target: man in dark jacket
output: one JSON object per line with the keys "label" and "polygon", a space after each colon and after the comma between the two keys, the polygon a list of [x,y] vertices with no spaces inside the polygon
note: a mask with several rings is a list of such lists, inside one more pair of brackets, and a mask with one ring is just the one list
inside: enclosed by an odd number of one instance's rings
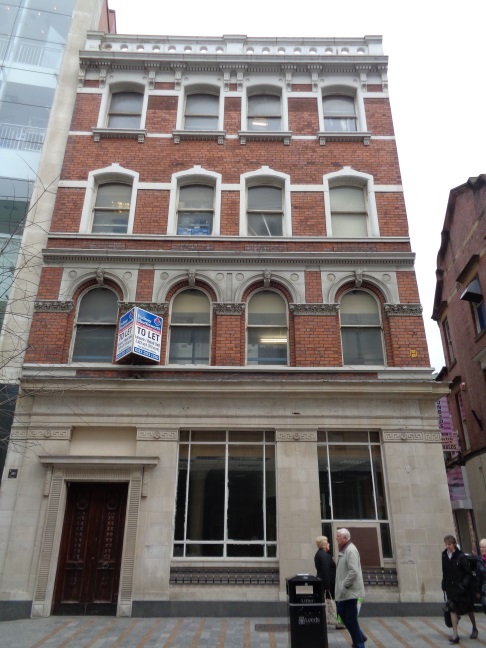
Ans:
{"label": "man in dark jacket", "polygon": [[457,546],[457,542],[454,536],[448,534],[444,539],[445,548],[442,554],[442,589],[446,594],[451,617],[453,631],[453,635],[448,641],[455,644],[459,643],[458,628],[458,617],[467,612],[472,623],[471,639],[476,639],[478,635],[474,613],[474,604],[472,594],[473,587],[471,568],[468,560],[464,553]]}

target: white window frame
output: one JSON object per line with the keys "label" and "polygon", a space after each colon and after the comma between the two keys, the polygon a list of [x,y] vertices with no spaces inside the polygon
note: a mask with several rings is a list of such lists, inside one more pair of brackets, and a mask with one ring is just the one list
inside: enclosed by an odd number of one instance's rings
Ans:
{"label": "white window frame", "polygon": [[[139,179],[139,173],[122,167],[115,163],[103,169],[91,171],[88,175],[88,179],[82,211],[79,233],[88,234],[95,236],[126,236],[133,233],[133,227],[137,196]],[[127,232],[119,234],[115,233],[106,234],[92,233],[93,215],[96,202],[97,189],[99,185],[111,183],[130,184],[132,189],[127,227]]]}
{"label": "white window frame", "polygon": [[[176,122],[176,130],[186,132],[185,125],[185,113],[187,97],[193,94],[207,94],[219,97],[218,118],[217,128],[208,130],[202,129],[205,132],[215,132],[223,129],[224,119],[224,97],[220,87],[222,86],[206,84],[189,84],[184,86],[178,102]],[[186,133],[195,133],[200,132],[197,130],[191,130]]]}
{"label": "white window frame", "polygon": [[[210,294],[203,288],[199,286],[192,288],[186,286],[179,290],[171,297],[168,324],[168,331],[166,347],[166,366],[177,367],[184,367],[189,368],[202,366],[207,367],[211,366],[212,348],[213,318],[213,300]],[[209,326],[209,356],[207,364],[187,364],[171,363],[169,362],[171,346],[172,320],[172,313],[173,305],[177,297],[189,290],[195,290],[200,292],[206,296],[209,302],[209,325],[201,325],[195,324],[191,325],[175,324],[175,327],[184,327],[189,328],[192,326],[201,328]]]}
{"label": "white window frame", "polygon": [[[247,302],[247,306],[245,309],[245,366],[258,368],[267,367],[286,367],[290,366],[290,333],[289,310],[289,306],[288,301],[284,295],[279,291],[273,288],[267,288],[263,287],[252,292],[248,297]],[[286,364],[248,364],[248,333],[251,328],[258,328],[258,325],[249,325],[248,320],[250,303],[253,297],[262,292],[272,292],[279,296],[284,302],[286,309],[287,348],[287,360]]]}
{"label": "white window frame", "polygon": [[[340,296],[339,303],[341,304],[342,300],[346,297],[346,295],[355,291],[366,293],[372,297],[376,303],[379,320],[379,324],[366,326],[364,325],[359,326],[345,325],[342,324],[341,311],[339,319],[341,346],[341,353],[343,366],[350,366],[363,367],[368,369],[371,367],[386,367],[387,365],[386,347],[384,329],[384,325],[380,302],[372,292],[363,288],[352,288],[347,290]],[[379,329],[381,334],[381,343],[383,359],[383,363],[378,365],[366,364],[356,364],[350,365],[344,363],[344,348],[342,330],[348,328],[353,328],[355,327],[366,329]]]}
{"label": "white window frame", "polygon": [[[116,318],[114,323],[115,331],[112,352],[112,359],[110,362],[99,360],[73,360],[73,357],[77,334],[78,326],[79,311],[82,301],[89,292],[102,288],[109,290],[114,293],[118,301],[119,297],[117,293],[112,287],[104,285],[102,286],[98,285],[94,285],[89,287],[78,296],[76,307],[76,315],[72,331],[72,335],[69,353],[69,363],[86,363],[90,364],[97,363],[101,363],[105,366],[114,363],[113,357],[115,353],[117,338],[117,330],[119,315],[119,311],[116,315]],[[113,326],[113,324],[108,324],[96,324],[100,326]]]}
{"label": "white window frame", "polygon": [[[240,142],[244,145],[247,141],[256,140],[272,140],[283,141],[285,145],[289,145],[292,134],[288,129],[288,101],[286,86],[282,83],[282,85],[268,84],[259,84],[246,87],[242,97],[241,110],[241,129],[239,133]],[[281,128],[277,131],[272,130],[264,131],[252,131],[248,130],[248,100],[250,96],[257,95],[266,95],[280,96],[281,116]]]}
{"label": "white window frame", "polygon": [[122,129],[130,131],[132,130],[136,131],[145,129],[148,99],[147,87],[143,83],[132,81],[118,81],[108,84],[103,93],[98,118],[97,129],[116,130],[108,128],[108,121],[112,95],[121,92],[135,92],[143,95],[142,107],[140,124],[138,129]]}
{"label": "white window frame", "polygon": [[283,206],[282,237],[277,238],[289,237],[292,236],[291,202],[290,181],[290,175],[275,171],[269,167],[264,166],[255,171],[245,173],[240,176],[240,221],[239,236],[248,238],[259,239],[248,234],[247,202],[248,188],[256,186],[261,186],[266,185],[278,187],[282,190]]}
{"label": "white window frame", "polygon": [[[367,222],[368,238],[372,238],[380,236],[373,175],[368,174],[356,171],[349,167],[345,167],[339,171],[323,175],[324,202],[326,227],[327,237],[333,237],[331,212],[330,189],[334,187],[346,186],[357,187],[363,187],[365,194],[365,203],[368,213]],[[345,240],[352,240],[352,236]]]}
{"label": "white window frame", "polygon": [[170,192],[167,229],[167,235],[173,236],[177,236],[177,217],[179,197],[179,187],[186,185],[202,184],[214,187],[214,208],[212,233],[207,238],[220,235],[221,201],[221,188],[222,178],[221,174],[207,170],[196,164],[192,169],[185,170],[172,175]]}
{"label": "white window frame", "polygon": [[[318,100],[318,108],[319,120],[321,131],[326,132],[326,135],[339,134],[334,131],[330,132],[325,130],[324,119],[323,102],[324,96],[335,95],[339,95],[354,98],[357,131],[349,134],[363,133],[367,131],[366,116],[363,95],[359,88],[345,85],[323,85]],[[348,134],[345,130],[342,134]]]}

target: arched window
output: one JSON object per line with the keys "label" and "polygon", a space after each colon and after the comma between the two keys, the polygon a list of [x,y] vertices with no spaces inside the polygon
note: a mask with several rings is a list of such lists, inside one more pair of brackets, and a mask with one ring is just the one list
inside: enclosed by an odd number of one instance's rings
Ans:
{"label": "arched window", "polygon": [[179,188],[178,206],[177,213],[177,235],[211,235],[213,228],[214,204],[214,187],[206,185],[195,184],[193,185],[184,185]]}
{"label": "arched window", "polygon": [[196,289],[189,289],[178,294],[173,300],[171,312],[169,358],[169,364],[185,365],[190,364],[209,364],[210,358],[210,344],[211,306],[210,301],[206,294]]}
{"label": "arched window", "polygon": [[141,124],[141,119],[144,95],[138,92],[117,92],[112,94],[108,113],[107,128],[135,129],[139,129]]}
{"label": "arched window", "polygon": [[343,365],[384,365],[383,339],[379,306],[375,298],[370,294],[361,290],[353,290],[342,297],[340,305],[341,331],[343,358]]}
{"label": "arched window", "polygon": [[357,132],[357,117],[354,97],[345,95],[333,94],[331,95],[324,95],[323,100],[324,130],[328,132]]}
{"label": "arched window", "polygon": [[75,339],[72,356],[72,361],[81,362],[112,362],[118,314],[118,297],[113,291],[107,288],[101,287],[89,291],[81,298],[77,318],[75,330]]}
{"label": "arched window", "polygon": [[132,186],[127,184],[117,183],[108,183],[98,185],[96,193],[96,197],[93,212],[92,225],[91,232],[96,233],[106,234],[115,233],[127,233],[130,209]]}
{"label": "arched window", "polygon": [[270,94],[255,94],[248,97],[247,127],[248,131],[279,131],[282,129],[281,96]]}
{"label": "arched window", "polygon": [[272,291],[262,291],[253,295],[250,300],[248,306],[247,335],[247,365],[288,365],[288,330],[287,305],[284,299],[278,294]]}
{"label": "arched window", "polygon": [[205,93],[195,93],[187,95],[186,99],[184,119],[184,128],[187,130],[217,130],[218,126],[219,110],[219,96]]}
{"label": "arched window", "polygon": [[259,185],[248,188],[247,211],[248,236],[283,236],[283,202],[282,189],[278,187],[266,185]]}
{"label": "arched window", "polygon": [[332,232],[333,236],[338,237],[363,238],[368,236],[368,213],[364,188],[365,187],[348,185],[350,186],[336,186],[330,188],[330,198],[331,212]]}

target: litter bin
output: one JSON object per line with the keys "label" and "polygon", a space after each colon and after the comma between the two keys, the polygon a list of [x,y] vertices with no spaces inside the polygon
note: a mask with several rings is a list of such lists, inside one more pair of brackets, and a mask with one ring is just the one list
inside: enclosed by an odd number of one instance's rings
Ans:
{"label": "litter bin", "polygon": [[288,605],[290,640],[290,648],[328,648],[327,632],[325,608],[325,602],[324,583],[320,578],[306,574],[299,574],[286,580],[288,600]]}

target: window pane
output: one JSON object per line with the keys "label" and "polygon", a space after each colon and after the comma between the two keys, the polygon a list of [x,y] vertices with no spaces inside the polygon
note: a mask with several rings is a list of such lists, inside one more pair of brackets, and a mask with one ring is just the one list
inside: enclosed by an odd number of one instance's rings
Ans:
{"label": "window pane", "polygon": [[120,92],[112,95],[110,109],[110,113],[142,113],[143,96],[141,93],[129,92]]}
{"label": "window pane", "polygon": [[210,320],[210,303],[208,297],[202,292],[198,290],[186,290],[176,296],[173,303],[171,320],[172,324],[209,324]]}
{"label": "window pane", "polygon": [[266,512],[266,539],[269,541],[276,541],[277,537],[276,504],[276,480],[275,457],[275,446],[267,445],[265,447],[265,490]]}
{"label": "window pane", "polygon": [[237,540],[264,540],[263,489],[263,445],[257,446],[244,446],[230,445],[228,449],[229,456],[228,463],[228,512],[227,516],[228,532],[228,539]]}
{"label": "window pane", "polygon": [[227,554],[228,558],[239,557],[250,557],[248,558],[257,557],[264,557],[264,545],[244,545],[228,544],[227,549]]}
{"label": "window pane", "polygon": [[381,330],[373,328],[342,328],[343,363],[346,365],[384,365],[384,360],[382,344]]}
{"label": "window pane", "polygon": [[176,501],[175,525],[174,540],[184,541],[184,524],[186,513],[187,480],[188,468],[188,461],[189,445],[179,445],[179,456],[178,475]]}
{"label": "window pane", "polygon": [[109,119],[108,128],[115,128],[138,129],[140,126],[140,115],[110,115]]}
{"label": "window pane", "polygon": [[368,236],[367,223],[367,215],[365,213],[360,215],[340,214],[333,214],[331,219],[332,233],[333,237],[350,238],[365,238]]}
{"label": "window pane", "polygon": [[280,117],[281,113],[280,104],[281,104],[280,97],[275,95],[253,95],[248,98],[248,113],[249,117],[256,116],[267,116]]}
{"label": "window pane", "polygon": [[209,343],[210,331],[209,327],[199,327],[195,328],[187,327],[172,327],[170,335],[170,343],[169,364],[209,364]]}
{"label": "window pane", "polygon": [[248,308],[248,325],[276,325],[285,326],[287,323],[287,309],[286,304],[282,297],[276,293],[271,291],[261,291],[253,296],[250,300]]}
{"label": "window pane", "polygon": [[248,337],[247,364],[270,365],[287,365],[287,328],[282,328],[266,327],[262,328],[258,327],[253,327],[248,329]]}
{"label": "window pane", "polygon": [[364,189],[360,187],[355,187],[348,186],[344,187],[334,187],[330,189],[331,212],[361,212],[365,211]]}
{"label": "window pane", "polygon": [[129,210],[131,197],[132,188],[131,185],[123,184],[103,184],[98,187],[96,199],[96,208],[105,208],[122,211]]}
{"label": "window pane", "polygon": [[192,444],[191,449],[189,486],[187,512],[187,540],[224,540],[224,503],[225,481],[225,446],[211,445],[200,445]]}
{"label": "window pane", "polygon": [[321,519],[331,519],[331,500],[329,488],[329,478],[327,452],[327,446],[318,446],[318,460],[319,480],[321,511]]}
{"label": "window pane", "polygon": [[222,557],[224,545],[222,544],[188,544],[186,547],[186,556],[191,557],[197,556],[204,557]]}
{"label": "window pane", "polygon": [[191,116],[186,116],[185,121],[185,130],[216,130],[218,126],[218,117]]}
{"label": "window pane", "polygon": [[212,213],[191,211],[192,212],[178,212],[178,218],[177,235],[184,236],[209,236],[212,232],[212,227],[213,215]]}
{"label": "window pane", "polygon": [[350,446],[329,446],[332,492],[334,512],[334,519],[360,520],[365,519],[376,519],[375,513],[369,452],[368,447]]}
{"label": "window pane", "polygon": [[335,118],[325,117],[324,121],[324,125],[325,131],[330,132],[357,132],[357,123],[355,118]]}
{"label": "window pane", "polygon": [[248,234],[251,236],[283,236],[283,230],[282,215],[268,214],[256,214],[252,213],[248,215]]}
{"label": "window pane", "polygon": [[72,359],[74,361],[79,361],[112,362],[113,354],[116,327],[115,325],[78,325],[76,328],[76,336]]}
{"label": "window pane", "polygon": [[108,234],[113,233],[126,233],[128,228],[128,213],[116,212],[111,211],[107,212],[100,210],[96,210],[94,215],[92,229],[92,233]]}
{"label": "window pane", "polygon": [[255,187],[248,188],[248,210],[274,211],[282,211],[282,191],[279,187],[265,186],[259,186]]}
{"label": "window pane", "polygon": [[380,321],[378,305],[375,299],[369,294],[363,291],[353,291],[343,296],[340,307],[341,323],[344,325],[379,325]]}
{"label": "window pane", "polygon": [[186,101],[186,115],[197,116],[217,116],[219,108],[219,97],[215,95],[205,94],[192,94],[187,96]]}
{"label": "window pane", "polygon": [[213,199],[214,191],[213,187],[202,185],[192,185],[181,187],[179,193],[179,209],[213,209]]}
{"label": "window pane", "polygon": [[376,500],[378,519],[382,520],[388,518],[386,505],[383,470],[381,458],[381,452],[379,446],[371,446],[371,454],[372,458],[373,472],[376,494]]}
{"label": "window pane", "polygon": [[113,291],[105,288],[97,288],[86,293],[82,298],[78,314],[78,323],[116,323],[118,312],[118,297]]}
{"label": "window pane", "polygon": [[345,115],[355,115],[355,106],[354,99],[355,98],[343,95],[328,95],[323,98],[324,115],[336,115],[340,116]]}

